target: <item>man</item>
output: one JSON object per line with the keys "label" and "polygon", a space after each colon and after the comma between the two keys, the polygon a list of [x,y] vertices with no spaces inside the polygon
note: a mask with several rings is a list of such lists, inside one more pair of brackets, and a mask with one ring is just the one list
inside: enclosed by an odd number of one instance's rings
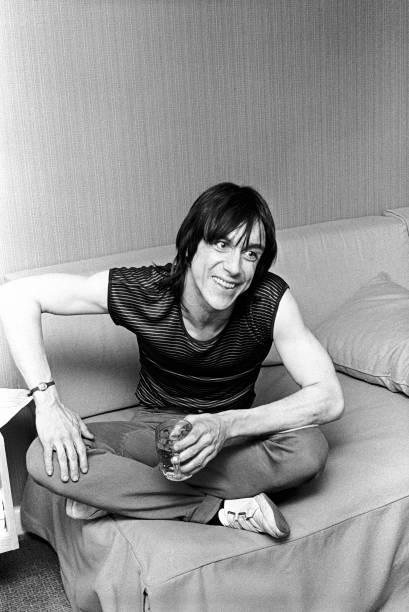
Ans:
{"label": "man", "polygon": [[[294,298],[284,280],[268,271],[277,254],[274,222],[267,204],[254,189],[223,182],[207,190],[195,202],[181,226],[176,241],[177,255],[173,265],[112,269],[87,278],[68,275],[46,275],[14,281],[2,288],[1,313],[11,350],[35,400],[38,437],[27,453],[28,470],[37,482],[67,498],[66,512],[73,518],[95,518],[110,511],[135,518],[174,519],[215,524],[267,533],[278,539],[289,535],[289,524],[269,496],[311,479],[324,468],[328,447],[318,425],[340,417],[343,409],[342,395],[330,358],[303,322]],[[138,339],[142,369],[136,395],[139,403],[132,422],[92,423],[88,428],[72,410],[62,404],[48,364],[41,333],[41,314],[45,312],[63,315],[109,313],[116,324],[126,326]],[[160,474],[154,443],[154,426],[172,415],[187,419],[193,425],[191,432],[174,446],[180,457],[180,471],[190,479],[171,483]],[[272,342],[300,389],[289,397],[253,408],[255,381]]]}

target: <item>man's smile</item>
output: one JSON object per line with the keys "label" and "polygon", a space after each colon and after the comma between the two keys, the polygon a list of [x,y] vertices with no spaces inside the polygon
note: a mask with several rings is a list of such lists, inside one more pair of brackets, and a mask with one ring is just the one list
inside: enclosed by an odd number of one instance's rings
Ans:
{"label": "man's smile", "polygon": [[198,244],[193,258],[186,272],[183,299],[191,314],[195,313],[203,327],[204,316],[208,321],[208,327],[215,325],[216,313],[222,318],[233,310],[235,300],[250,287],[259,261],[264,249],[264,238],[262,230],[259,224],[255,223],[247,240],[244,235],[244,227],[240,226],[233,230],[225,237],[221,237],[213,242],[206,242],[203,238]]}
{"label": "man's smile", "polygon": [[224,288],[228,289],[232,289],[236,287],[237,285],[238,284],[231,281],[227,281],[224,279],[218,276],[212,276],[212,278],[216,283]]}

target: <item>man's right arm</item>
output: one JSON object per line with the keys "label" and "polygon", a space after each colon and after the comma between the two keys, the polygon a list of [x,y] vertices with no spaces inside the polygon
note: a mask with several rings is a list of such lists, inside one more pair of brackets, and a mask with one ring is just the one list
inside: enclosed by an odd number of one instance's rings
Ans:
{"label": "man's right arm", "polygon": [[[41,324],[41,313],[52,313],[58,315],[91,314],[102,314],[107,312],[108,270],[89,277],[63,274],[49,274],[23,278],[3,285],[0,289],[0,313],[4,330],[13,357],[29,388],[35,388],[39,383],[53,380],[45,350]],[[76,481],[79,476],[79,468],[83,473],[88,470],[85,446],[82,437],[93,438],[92,434],[77,414],[61,403],[56,386],[51,386],[45,391],[36,391],[33,396],[36,404],[36,424],[39,437],[43,445],[45,468],[49,475],[53,473],[52,453],[56,452],[60,468],[61,479],[65,481],[71,478]]]}

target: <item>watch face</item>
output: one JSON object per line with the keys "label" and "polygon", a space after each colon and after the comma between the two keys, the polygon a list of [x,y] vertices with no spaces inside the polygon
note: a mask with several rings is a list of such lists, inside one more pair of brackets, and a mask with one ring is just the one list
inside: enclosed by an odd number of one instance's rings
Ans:
{"label": "watch face", "polygon": [[43,382],[41,383],[39,383],[38,388],[41,391],[45,391],[47,388],[47,383]]}

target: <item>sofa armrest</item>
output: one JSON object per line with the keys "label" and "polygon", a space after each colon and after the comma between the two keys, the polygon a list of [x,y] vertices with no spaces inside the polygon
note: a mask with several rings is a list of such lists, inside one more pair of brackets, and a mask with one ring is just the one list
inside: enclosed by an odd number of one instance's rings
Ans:
{"label": "sofa armrest", "polygon": [[402,208],[390,209],[386,209],[383,213],[384,216],[387,216],[396,218],[403,222],[406,226],[409,235],[409,207],[400,207]]}

